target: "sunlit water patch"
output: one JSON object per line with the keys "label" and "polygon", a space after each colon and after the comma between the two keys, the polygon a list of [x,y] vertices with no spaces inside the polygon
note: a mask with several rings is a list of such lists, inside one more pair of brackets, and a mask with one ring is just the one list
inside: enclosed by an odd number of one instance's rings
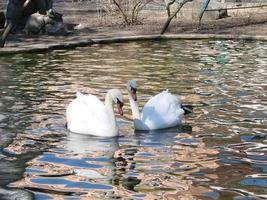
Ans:
{"label": "sunlit water patch", "polygon": [[[182,197],[186,199],[266,199],[267,145],[266,135],[267,125],[266,119],[267,115],[267,47],[265,42],[224,41],[204,41],[187,41],[137,42],[107,45],[99,45],[67,51],[62,50],[41,54],[19,54],[0,58],[0,160],[0,186],[26,189],[34,194],[36,199],[110,199],[114,198],[133,199],[178,199]],[[184,103],[195,105],[193,113],[185,117],[183,125],[169,129],[147,132],[133,130],[130,107],[127,100],[124,109],[125,117],[117,116],[121,136],[114,138],[100,138],[72,133],[66,129],[65,108],[75,96],[76,91],[97,95],[102,101],[107,90],[111,88],[122,88],[127,99],[126,82],[131,79],[136,79],[138,84],[138,96],[142,107],[151,96],[165,89],[169,89],[172,93],[181,95]]]}

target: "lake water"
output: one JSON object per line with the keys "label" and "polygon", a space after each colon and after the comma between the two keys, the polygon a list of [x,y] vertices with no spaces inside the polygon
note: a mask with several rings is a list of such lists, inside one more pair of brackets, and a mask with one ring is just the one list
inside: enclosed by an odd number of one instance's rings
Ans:
{"label": "lake water", "polygon": [[[99,45],[71,50],[63,50],[37,54],[21,54],[0,57],[0,188],[19,188],[32,192],[36,199],[187,199],[229,199],[242,200],[267,198],[267,48],[266,42],[225,41],[212,41],[206,40],[192,41],[173,40],[160,42],[152,41]],[[65,128],[65,108],[75,96],[76,91],[94,94],[103,100],[106,91],[111,88],[120,88],[124,91],[126,102],[124,109],[125,117],[117,116],[120,132],[119,138],[98,138],[71,133]],[[131,113],[126,92],[126,82],[131,79],[137,80],[139,103],[141,108],[149,98],[165,89],[169,89],[172,93],[181,95],[184,103],[194,105],[194,112],[186,116],[181,126],[165,130],[150,132],[135,132],[132,126]]]}

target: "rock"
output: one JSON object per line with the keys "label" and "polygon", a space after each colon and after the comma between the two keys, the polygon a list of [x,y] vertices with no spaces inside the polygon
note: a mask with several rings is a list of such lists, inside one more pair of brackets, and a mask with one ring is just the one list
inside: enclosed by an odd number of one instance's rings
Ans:
{"label": "rock", "polygon": [[17,199],[22,200],[33,200],[34,198],[33,194],[29,192],[22,190],[21,190],[9,189],[11,190],[0,188],[0,199],[3,200],[19,200]]}
{"label": "rock", "polygon": [[56,22],[52,24],[47,24],[45,28],[46,31],[48,35],[55,35],[60,36],[58,35],[64,36],[69,34],[70,33],[67,28],[66,24],[65,24],[62,22]]}
{"label": "rock", "polygon": [[48,10],[46,14],[41,14],[38,12],[31,15],[28,19],[25,26],[25,31],[27,35],[43,33],[47,33],[51,35],[66,35],[67,32],[66,25],[63,23],[62,14],[58,13],[51,9],[49,10]]}
{"label": "rock", "polygon": [[5,16],[4,12],[0,12],[0,29],[2,29],[4,27],[5,23]]}
{"label": "rock", "polygon": [[63,15],[51,9],[47,12],[47,15],[51,20],[52,18],[53,22],[63,22]]}
{"label": "rock", "polygon": [[45,15],[38,13],[33,13],[28,19],[25,26],[25,31],[27,35],[35,34],[39,34],[42,30],[43,32],[45,31],[45,27],[48,23],[52,22],[52,18],[51,20],[47,15]]}

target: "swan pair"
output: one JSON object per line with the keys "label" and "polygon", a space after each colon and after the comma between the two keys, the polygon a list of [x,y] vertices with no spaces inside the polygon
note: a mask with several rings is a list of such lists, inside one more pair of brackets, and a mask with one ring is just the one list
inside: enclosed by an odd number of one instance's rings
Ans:
{"label": "swan pair", "polygon": [[[110,89],[105,96],[105,105],[94,95],[84,95],[80,93],[76,93],[76,98],[69,104],[66,111],[67,127],[70,131],[78,133],[104,137],[112,137],[117,136],[119,132],[116,122],[113,107],[117,103],[118,111],[122,116],[123,114],[122,108],[124,103],[123,95],[121,91],[117,89]],[[127,84],[127,89],[134,122],[134,128],[137,130],[152,130],[168,128],[176,126],[180,124],[185,113],[185,109],[182,105],[179,97],[171,94],[168,90],[164,91],[153,97],[146,103],[141,113],[139,111],[136,93],[137,89],[137,85],[135,80],[130,80]]]}

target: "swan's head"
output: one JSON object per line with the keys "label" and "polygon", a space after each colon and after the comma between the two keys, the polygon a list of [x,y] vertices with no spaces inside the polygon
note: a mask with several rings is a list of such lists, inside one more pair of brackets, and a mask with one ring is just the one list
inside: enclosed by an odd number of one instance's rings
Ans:
{"label": "swan's head", "polygon": [[121,115],[123,115],[123,111],[122,108],[124,104],[124,100],[122,92],[118,89],[113,89],[109,91],[111,97],[113,102],[117,104],[118,112]]}
{"label": "swan's head", "polygon": [[137,84],[135,80],[132,80],[128,81],[127,85],[127,89],[129,93],[132,97],[134,100],[135,101],[137,101],[137,94],[136,96],[137,88]]}

